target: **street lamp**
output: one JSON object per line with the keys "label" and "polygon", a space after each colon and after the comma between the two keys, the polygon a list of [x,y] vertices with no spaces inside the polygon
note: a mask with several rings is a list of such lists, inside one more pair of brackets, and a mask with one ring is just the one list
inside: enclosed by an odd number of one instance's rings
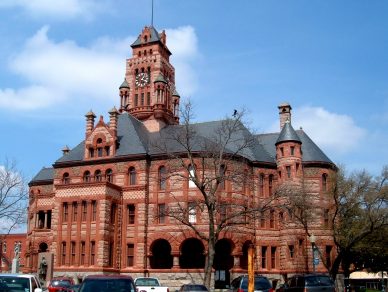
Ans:
{"label": "street lamp", "polygon": [[315,273],[315,264],[316,266],[315,259],[315,244],[316,238],[314,234],[311,234],[310,236],[310,240],[312,248],[312,259],[313,273]]}

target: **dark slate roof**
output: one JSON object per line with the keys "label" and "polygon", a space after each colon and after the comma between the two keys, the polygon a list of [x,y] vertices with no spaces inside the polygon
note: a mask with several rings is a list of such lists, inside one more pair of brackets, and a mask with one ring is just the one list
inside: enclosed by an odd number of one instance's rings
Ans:
{"label": "dark slate roof", "polygon": [[[334,164],[323,152],[311,139],[303,130],[297,130],[295,132],[299,138],[302,144],[301,146],[303,155],[302,160],[304,162],[322,162],[327,163]],[[260,134],[256,136],[259,142],[270,155],[275,159],[276,157],[276,149],[275,145],[279,138],[280,133],[269,133],[267,134]]]}
{"label": "dark slate roof", "polygon": [[124,88],[130,88],[128,83],[127,82],[125,78],[124,79],[124,80],[120,86],[119,89]]}
{"label": "dark slate roof", "polygon": [[275,144],[278,144],[282,142],[293,141],[301,143],[299,136],[296,133],[291,124],[288,120],[284,125]]}
{"label": "dark slate roof", "polygon": [[[177,141],[177,137],[184,137],[185,129],[184,125],[171,125],[164,128],[161,131],[153,133],[148,132],[143,123],[128,113],[123,113],[118,115],[117,131],[118,139],[118,146],[115,156],[159,155],[169,153],[179,152],[183,151],[183,146]],[[253,135],[241,124],[232,137],[233,143],[228,144],[226,152],[234,154],[243,141],[250,141],[249,146],[242,151],[241,155],[250,161],[255,162],[276,165],[276,148],[275,144],[285,138],[302,142],[303,162],[320,162],[334,164],[313,141],[301,130],[296,131],[291,128],[294,131],[290,134],[287,129],[283,129],[285,133],[271,133],[267,134]],[[193,151],[200,151],[207,147],[211,146],[220,137],[221,129],[225,121],[215,121],[193,124],[191,130],[196,132],[196,139],[193,143],[192,148]],[[84,141],[83,141],[56,161],[54,165],[69,162],[81,162],[84,158]],[[53,179],[53,168],[44,168],[33,178],[32,182],[36,182]]]}
{"label": "dark slate roof", "polygon": [[[149,28],[151,32],[151,38],[147,40],[147,43],[149,43],[161,41],[159,34],[156,29],[152,26],[151,26],[147,28]],[[133,47],[143,44],[141,37],[141,35],[139,35],[135,42],[130,46]]]}
{"label": "dark slate roof", "polygon": [[38,174],[31,180],[36,182],[41,181],[53,180],[54,174],[53,176],[54,169],[52,167],[48,168],[43,167],[38,173]]}
{"label": "dark slate roof", "polygon": [[158,82],[162,82],[167,84],[167,82],[163,76],[162,74],[159,74],[155,80],[154,79],[154,83]]}

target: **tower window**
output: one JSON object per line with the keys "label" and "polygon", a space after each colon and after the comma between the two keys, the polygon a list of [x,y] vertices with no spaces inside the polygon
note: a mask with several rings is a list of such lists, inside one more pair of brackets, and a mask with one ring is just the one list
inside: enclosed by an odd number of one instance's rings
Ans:
{"label": "tower window", "polygon": [[147,105],[151,105],[151,101],[150,92],[147,92]]}
{"label": "tower window", "polygon": [[134,101],[135,106],[137,107],[138,105],[138,94],[135,94]]}
{"label": "tower window", "polygon": [[294,259],[295,251],[294,245],[290,245],[288,246],[289,250],[289,257],[290,259]]}
{"label": "tower window", "polygon": [[62,183],[65,184],[69,184],[70,180],[69,176],[69,172],[68,174],[67,172],[63,174],[63,176]]}
{"label": "tower window", "polygon": [[291,166],[286,166],[287,176],[289,178],[291,178]]}
{"label": "tower window", "polygon": [[291,145],[290,150],[292,156],[295,155],[295,148],[296,147],[292,146]]}
{"label": "tower window", "polygon": [[159,189],[161,190],[165,190],[166,188],[166,168],[163,166],[162,165],[159,169]]}
{"label": "tower window", "polygon": [[134,167],[130,167],[129,172],[129,184],[132,185],[136,185],[136,171]]}
{"label": "tower window", "polygon": [[141,93],[141,106],[145,105],[144,104],[144,93]]}
{"label": "tower window", "polygon": [[281,156],[283,157],[284,155],[284,148],[282,147],[280,147]]}
{"label": "tower window", "polygon": [[327,191],[327,174],[323,174],[322,177],[322,191]]}

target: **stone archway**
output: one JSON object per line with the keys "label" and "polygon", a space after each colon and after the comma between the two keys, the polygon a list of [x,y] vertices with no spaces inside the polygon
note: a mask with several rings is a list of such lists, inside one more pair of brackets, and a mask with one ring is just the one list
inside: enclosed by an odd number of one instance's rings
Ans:
{"label": "stone archway", "polygon": [[248,268],[248,251],[249,247],[252,243],[252,241],[248,240],[246,241],[245,241],[242,247],[242,255],[240,257],[240,267],[247,270]]}
{"label": "stone archway", "polygon": [[43,242],[39,244],[39,251],[38,251],[39,253],[46,252],[48,251],[48,247],[47,243]]}
{"label": "stone archway", "polygon": [[150,258],[150,267],[153,269],[168,269],[172,268],[173,264],[173,258],[171,254],[171,246],[169,242],[167,240],[163,239],[159,239],[157,240],[156,240],[152,243],[150,248],[152,255]]}
{"label": "stone archway", "polygon": [[230,240],[226,239],[221,239],[217,241],[215,248],[215,253],[214,262],[213,266],[215,270],[215,289],[225,289],[229,286],[230,282],[230,271],[234,264],[234,259],[232,253],[234,246]]}
{"label": "stone archway", "polygon": [[204,268],[205,264],[205,261],[204,246],[200,240],[195,238],[190,238],[183,241],[183,242],[180,249],[180,255],[179,262],[180,268]]}

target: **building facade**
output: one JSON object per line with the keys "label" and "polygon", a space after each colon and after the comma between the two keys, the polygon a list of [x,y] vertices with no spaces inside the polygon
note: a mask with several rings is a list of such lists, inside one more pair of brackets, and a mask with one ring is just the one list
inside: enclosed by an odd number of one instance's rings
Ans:
{"label": "building facade", "polygon": [[24,269],[25,263],[25,259],[26,249],[25,251],[26,241],[27,237],[25,233],[19,233],[17,234],[0,234],[0,257],[1,261],[0,266],[0,273],[5,272],[10,272],[12,269],[12,262],[16,255],[16,249],[18,250],[19,266],[20,270]]}
{"label": "building facade", "polygon": [[[164,215],[167,209],[178,201],[188,204],[199,194],[190,180],[168,180],[168,156],[156,145],[151,145],[161,133],[173,133],[183,130],[179,118],[180,97],[175,86],[175,71],[169,60],[171,53],[167,47],[165,31],[159,33],[153,26],[144,28],[132,46],[132,57],[126,60],[125,78],[119,89],[120,106],[109,111],[109,121],[105,122],[102,116],[97,120],[92,110],[86,114],[85,138],[73,150],[65,147],[62,156],[49,168],[43,168],[30,182],[30,194],[26,251],[26,268],[33,273],[38,270],[40,253],[53,253],[54,274],[71,276],[80,279],[90,273],[127,273],[133,275],[158,275],[164,284],[177,287],[182,282],[199,281],[204,267],[206,244],[193,232],[185,228],[170,217]],[[316,213],[311,226],[323,259],[329,265],[334,251],[329,220],[330,200],[328,194],[330,176],[336,169],[334,164],[309,137],[303,130],[294,130],[291,123],[291,107],[287,102],[278,105],[280,124],[280,132],[255,135],[247,133],[256,140],[239,162],[249,173],[253,187],[243,189],[225,180],[221,190],[228,200],[243,199],[247,196],[259,201],[270,198],[279,185],[303,182],[315,203],[320,206],[320,211]],[[216,245],[214,272],[215,287],[225,288],[233,276],[247,272],[247,253],[249,244],[255,246],[255,270],[275,280],[282,280],[285,275],[312,270],[311,244],[304,230],[292,221],[291,216],[278,209],[271,209],[243,224],[234,226],[242,232],[224,232]],[[200,210],[190,209],[187,215],[190,223],[206,230],[207,219]],[[201,137],[210,137],[212,132],[222,121],[194,124]],[[318,271],[327,271],[321,261],[315,266]]]}

